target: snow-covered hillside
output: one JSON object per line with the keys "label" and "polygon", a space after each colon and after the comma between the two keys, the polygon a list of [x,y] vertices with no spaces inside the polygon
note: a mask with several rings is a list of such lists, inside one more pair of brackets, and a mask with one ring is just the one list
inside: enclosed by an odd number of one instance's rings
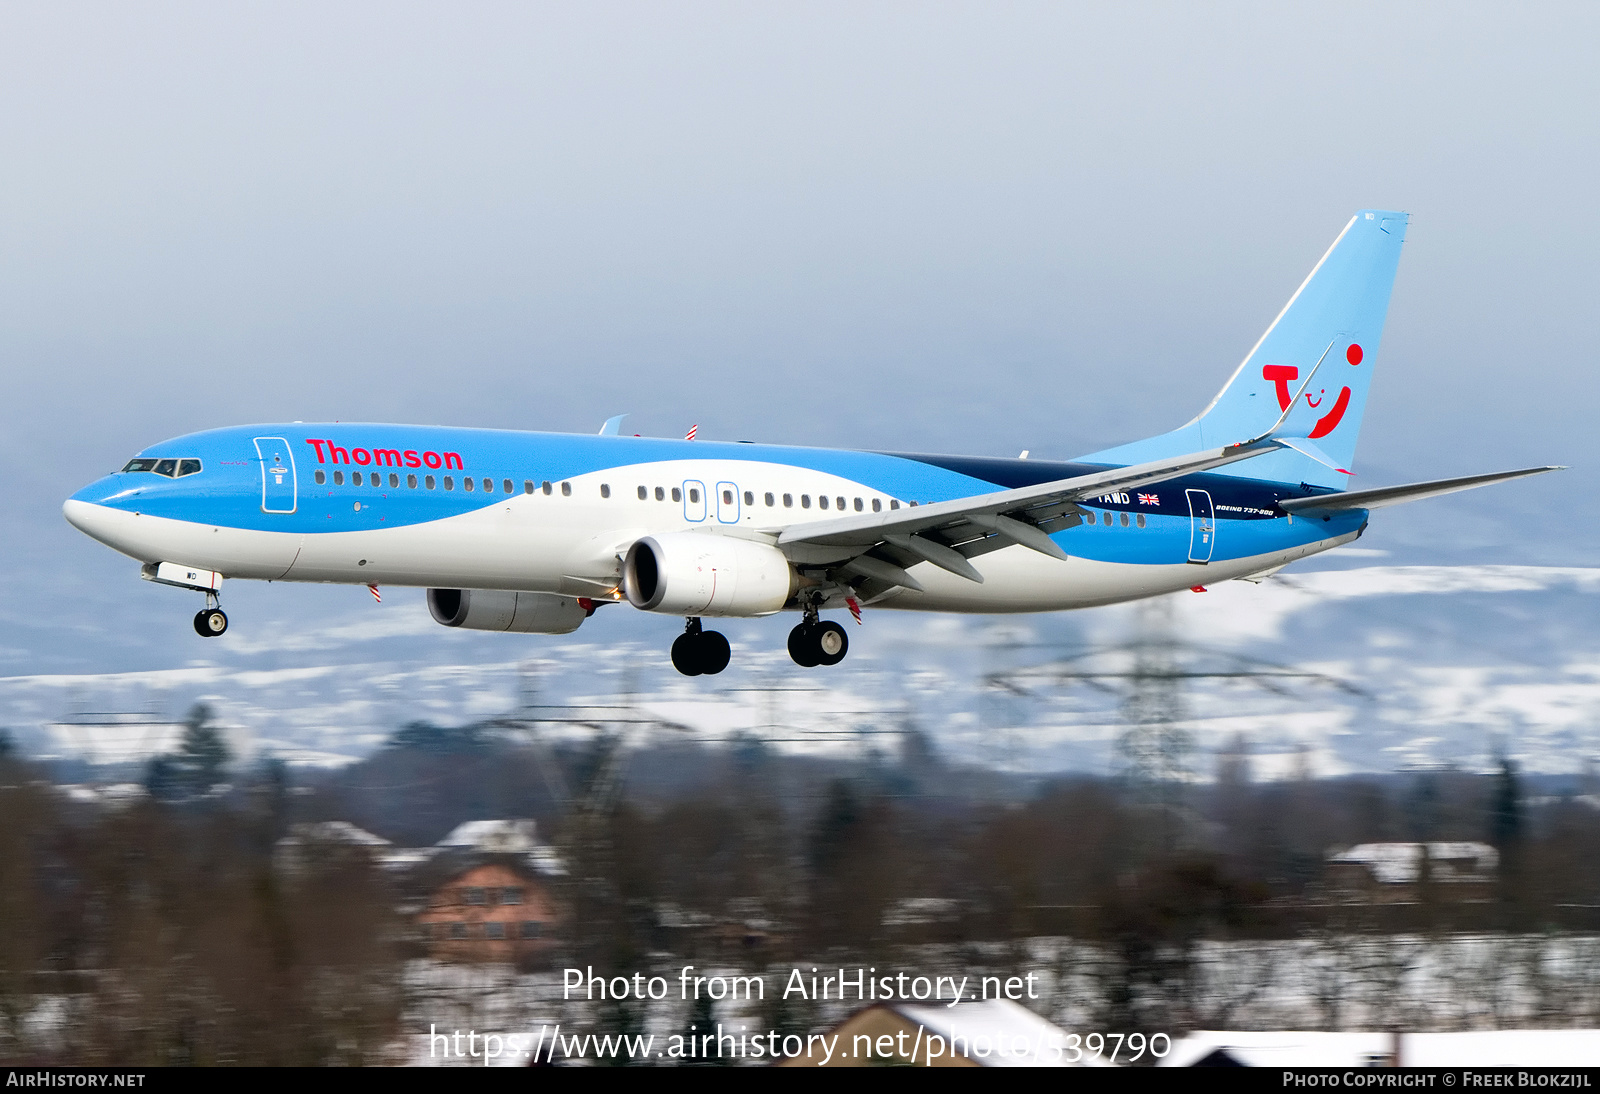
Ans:
{"label": "snow-covered hillside", "polygon": [[[794,749],[858,749],[882,744],[910,718],[955,758],[1017,770],[1109,770],[1120,717],[1119,688],[1136,655],[1129,647],[1152,623],[1137,605],[1041,617],[929,617],[868,610],[846,663],[832,671],[798,670],[783,651],[786,620],[728,621],[735,662],[721,677],[688,680],[671,671],[665,652],[680,623],[608,607],[572,637],[464,634],[433,625],[416,593],[397,590],[330,626],[240,625],[182,668],[103,675],[23,675],[0,678],[0,720],[31,753],[107,761],[133,759],[168,746],[186,709],[197,700],[213,704],[244,754],[270,752],[300,763],[334,764],[363,755],[405,720],[460,722],[506,716],[526,706],[578,705],[592,721],[629,696],[658,727],[633,729],[714,739],[746,731]],[[1184,673],[1181,707],[1196,743],[1195,774],[1209,774],[1209,753],[1244,735],[1258,777],[1389,770],[1426,762],[1482,767],[1501,746],[1533,772],[1576,772],[1600,747],[1600,568],[1370,566],[1285,574],[1259,585],[1235,582],[1170,598],[1171,664]],[[1054,663],[1094,679],[1051,684]]]}

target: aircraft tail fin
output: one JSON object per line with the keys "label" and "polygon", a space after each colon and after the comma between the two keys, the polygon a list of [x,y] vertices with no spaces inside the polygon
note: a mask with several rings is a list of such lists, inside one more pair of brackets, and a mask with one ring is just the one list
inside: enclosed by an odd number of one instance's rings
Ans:
{"label": "aircraft tail fin", "polygon": [[1408,219],[1404,212],[1364,210],[1357,212],[1215,398],[1197,417],[1176,431],[1083,457],[1084,462],[1128,464],[1242,442],[1268,433],[1284,442],[1284,449],[1214,472],[1234,476],[1346,488]]}

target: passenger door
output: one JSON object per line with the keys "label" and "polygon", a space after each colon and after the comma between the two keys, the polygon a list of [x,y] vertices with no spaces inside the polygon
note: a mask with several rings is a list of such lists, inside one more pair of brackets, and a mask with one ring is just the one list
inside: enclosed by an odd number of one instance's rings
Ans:
{"label": "passenger door", "polygon": [[261,462],[262,509],[265,513],[293,514],[297,508],[297,482],[292,450],[285,439],[274,437],[260,437],[253,440]]}
{"label": "passenger door", "polygon": [[1206,564],[1211,559],[1214,549],[1216,534],[1212,499],[1207,491],[1189,488],[1186,493],[1191,514],[1191,534],[1188,558],[1189,563]]}

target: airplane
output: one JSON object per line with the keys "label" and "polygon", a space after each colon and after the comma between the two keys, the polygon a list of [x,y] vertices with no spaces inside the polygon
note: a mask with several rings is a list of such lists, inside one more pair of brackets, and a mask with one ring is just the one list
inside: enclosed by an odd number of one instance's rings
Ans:
{"label": "airplane", "polygon": [[1372,489],[1348,490],[1355,449],[1409,215],[1389,210],[1358,210],[1207,408],[1179,429],[1063,462],[844,450],[626,436],[618,415],[593,435],[354,423],[283,423],[208,430],[156,444],[64,502],[64,517],[81,532],[139,561],[148,580],[205,594],[193,628],[209,638],[229,629],[219,598],[224,579],[340,583],[424,587],[431,617],[447,627],[543,634],[570,634],[601,606],[618,603],[687,620],[670,657],[684,675],[715,675],[730,663],[730,643],[701,621],[799,612],[787,649],[803,668],[839,664],[850,646],[845,628],[820,613],[867,608],[980,613],[1059,611],[1147,598],[1233,579],[1262,580],[1292,562],[1357,540],[1374,509],[1560,469],[1546,466]]}

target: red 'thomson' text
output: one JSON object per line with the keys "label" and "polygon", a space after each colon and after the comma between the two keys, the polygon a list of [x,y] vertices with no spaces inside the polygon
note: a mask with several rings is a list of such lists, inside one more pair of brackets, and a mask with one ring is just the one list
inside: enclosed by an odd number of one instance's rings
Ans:
{"label": "red 'thomson' text", "polygon": [[432,469],[465,469],[460,453],[408,450],[403,451],[390,448],[343,448],[326,439],[308,439],[305,443],[314,447],[319,463],[369,465],[417,468],[425,466]]}

